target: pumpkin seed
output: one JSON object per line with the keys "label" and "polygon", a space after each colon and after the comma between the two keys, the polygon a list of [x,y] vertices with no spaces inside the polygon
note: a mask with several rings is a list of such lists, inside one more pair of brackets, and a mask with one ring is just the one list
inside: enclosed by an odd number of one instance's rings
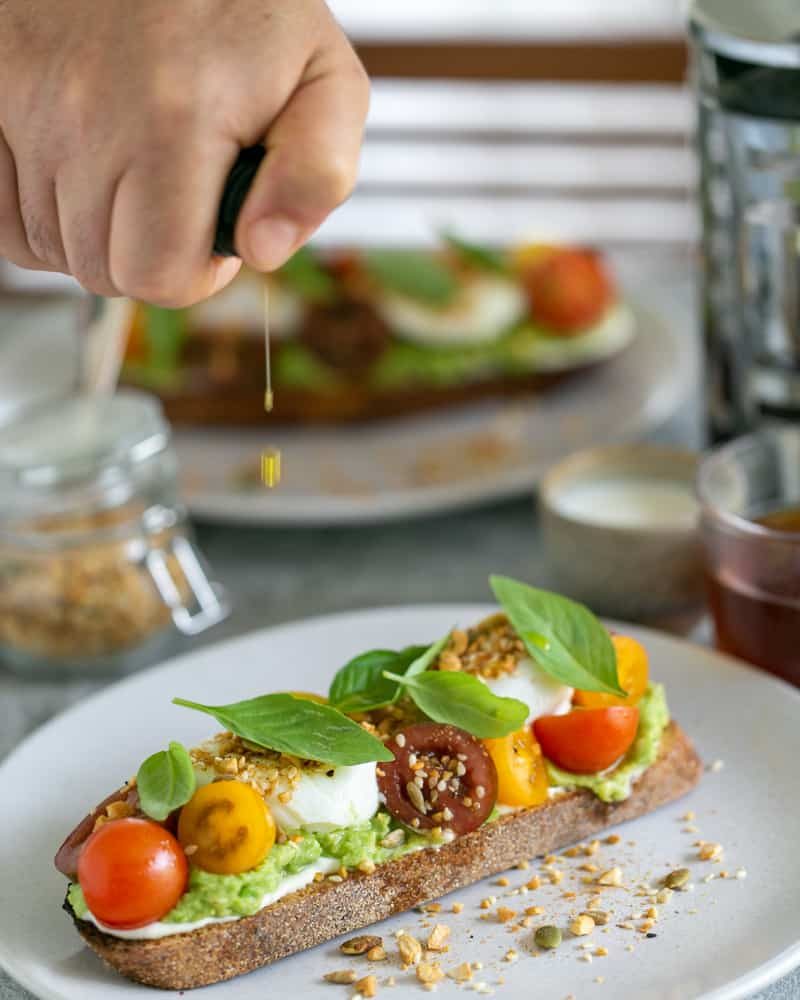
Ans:
{"label": "pumpkin seed", "polygon": [[681,889],[688,883],[691,876],[689,869],[685,868],[680,868],[669,873],[664,879],[664,886],[672,890]]}
{"label": "pumpkin seed", "polygon": [[534,936],[535,943],[541,948],[548,949],[555,949],[562,943],[562,933],[558,927],[551,925],[546,925],[537,929]]}

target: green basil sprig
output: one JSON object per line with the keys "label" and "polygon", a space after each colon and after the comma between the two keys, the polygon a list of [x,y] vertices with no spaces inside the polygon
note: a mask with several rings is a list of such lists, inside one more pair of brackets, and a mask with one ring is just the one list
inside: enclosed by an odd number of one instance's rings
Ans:
{"label": "green basil sprig", "polygon": [[334,765],[352,765],[375,761],[390,761],[394,758],[382,742],[335,708],[280,692],[224,706],[209,706],[177,698],[172,703],[209,714],[229,730],[244,739],[259,746],[298,757]]}
{"label": "green basil sprig", "polygon": [[425,671],[436,659],[449,640],[449,634],[430,646],[411,646],[399,651],[385,650],[375,650],[364,653],[351,660],[337,672],[330,686],[329,701],[333,706],[347,713],[363,712],[387,706],[397,701],[401,691],[400,684],[384,676],[388,672],[396,675],[409,676]]}
{"label": "green basil sprig", "polygon": [[564,684],[579,689],[605,692],[625,696],[625,691],[619,686],[615,651],[608,632],[596,617],[585,607],[562,596],[532,587],[506,577],[492,576],[490,582],[495,596],[531,655],[546,672]]}
{"label": "green basil sprig", "polygon": [[194,794],[196,787],[196,778],[189,752],[179,742],[171,742],[167,750],[158,752],[147,758],[140,767],[137,776],[137,786],[141,807],[144,813],[157,821],[162,822],[175,810],[186,804]]}
{"label": "green basil sprig", "polygon": [[464,262],[480,269],[498,274],[507,274],[509,269],[503,254],[491,248],[467,241],[448,231],[442,232],[442,238]]}
{"label": "green basil sprig", "polygon": [[434,721],[459,727],[479,738],[499,738],[522,728],[528,715],[528,706],[520,700],[498,696],[492,693],[488,686],[473,675],[459,671],[450,672],[427,671],[413,675],[389,675],[389,679],[401,685],[424,714]]}
{"label": "green basil sprig", "polygon": [[393,292],[433,306],[445,306],[452,301],[458,290],[458,283],[451,271],[432,254],[402,250],[375,250],[364,254],[364,262],[370,274],[383,287]]}

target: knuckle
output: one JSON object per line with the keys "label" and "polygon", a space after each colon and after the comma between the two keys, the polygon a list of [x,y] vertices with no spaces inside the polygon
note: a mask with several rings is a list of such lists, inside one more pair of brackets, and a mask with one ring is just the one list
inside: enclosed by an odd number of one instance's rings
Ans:
{"label": "knuckle", "polygon": [[43,263],[56,266],[63,265],[63,255],[58,234],[34,212],[27,212],[23,210],[23,221],[29,247],[32,254]]}
{"label": "knuckle", "polygon": [[83,271],[71,266],[71,274],[84,290],[96,295],[108,297],[114,297],[120,294],[119,291],[107,275],[101,273],[97,270],[91,271]]}
{"label": "knuckle", "polygon": [[122,293],[132,298],[165,308],[183,308],[193,303],[193,297],[190,290],[191,286],[182,275],[166,269],[136,267],[128,274],[124,273],[114,278],[114,283]]}
{"label": "knuckle", "polygon": [[320,191],[324,200],[334,207],[342,203],[351,195],[356,183],[357,169],[357,163],[349,157],[341,153],[332,153],[320,167],[317,182]]}
{"label": "knuckle", "polygon": [[147,117],[148,142],[156,147],[163,143],[173,143],[184,140],[186,136],[198,134],[202,130],[203,117],[200,102],[197,101],[193,87],[177,86],[165,81],[151,95],[149,102],[150,109]]}
{"label": "knuckle", "polygon": [[71,273],[84,288],[97,294],[109,294],[108,289],[113,287],[108,274],[104,241],[102,235],[103,229],[92,211],[76,213],[65,229],[64,240]]}

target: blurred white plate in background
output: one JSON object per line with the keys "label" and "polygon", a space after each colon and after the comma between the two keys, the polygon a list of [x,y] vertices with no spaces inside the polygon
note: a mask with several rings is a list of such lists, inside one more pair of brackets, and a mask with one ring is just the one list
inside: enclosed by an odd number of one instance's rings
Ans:
{"label": "blurred white plate in background", "polygon": [[[549,391],[521,399],[462,406],[413,417],[362,426],[315,429],[306,428],[179,430],[176,434],[184,497],[195,517],[222,522],[277,524],[361,524],[434,513],[502,499],[531,490],[547,466],[573,451],[598,444],[641,438],[671,418],[696,389],[698,364],[688,315],[688,295],[671,299],[671,312],[636,307],[638,330],[635,340],[620,356]],[[265,447],[282,450],[282,480],[279,487],[268,491],[259,481],[259,456]]]}

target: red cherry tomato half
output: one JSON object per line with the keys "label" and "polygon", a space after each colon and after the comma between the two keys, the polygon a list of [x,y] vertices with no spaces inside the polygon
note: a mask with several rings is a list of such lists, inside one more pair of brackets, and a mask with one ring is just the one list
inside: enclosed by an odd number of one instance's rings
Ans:
{"label": "red cherry tomato half", "polygon": [[96,830],[86,842],[78,861],[78,877],[88,908],[105,925],[119,929],[134,929],[160,919],[174,907],[185,890],[188,877],[188,865],[185,853],[174,836],[157,823],[141,818],[125,818],[107,822]]}
{"label": "red cherry tomato half", "polygon": [[494,763],[483,745],[477,739],[457,727],[435,723],[419,723],[403,729],[387,745],[395,756],[394,762],[378,764],[378,781],[389,811],[394,817],[413,829],[430,829],[436,827],[462,834],[475,830],[486,820],[495,803],[497,791],[497,775]]}
{"label": "red cherry tomato half", "polygon": [[594,773],[604,770],[625,754],[635,739],[639,718],[638,706],[613,706],[594,709],[576,709],[565,715],[540,717],[533,722],[534,732],[545,756],[560,768],[579,774]]}
{"label": "red cherry tomato half", "polygon": [[613,282],[601,258],[590,250],[558,248],[539,254],[528,264],[523,260],[522,271],[523,283],[529,293],[532,316],[541,323],[565,335],[580,333],[600,320],[615,297]]}

